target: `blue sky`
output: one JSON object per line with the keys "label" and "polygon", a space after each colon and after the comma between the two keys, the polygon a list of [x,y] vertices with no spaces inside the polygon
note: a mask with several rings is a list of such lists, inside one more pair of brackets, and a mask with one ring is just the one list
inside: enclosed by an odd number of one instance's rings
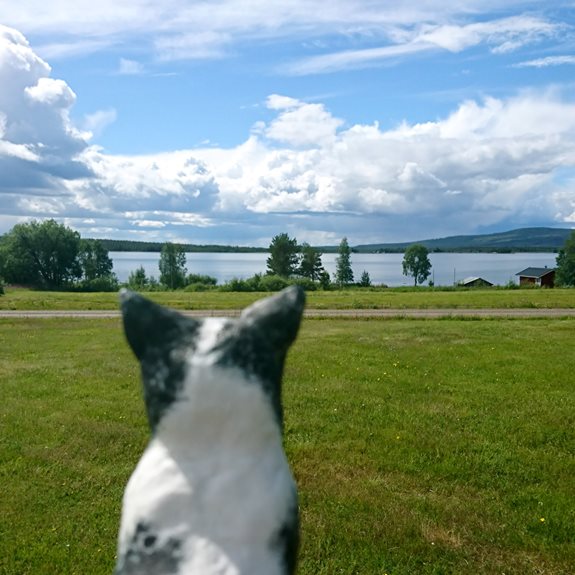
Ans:
{"label": "blue sky", "polygon": [[24,0],[0,4],[0,234],[27,219],[54,218],[79,231],[81,236],[266,246],[275,234],[285,232],[311,244],[336,244],[345,235],[352,244],[423,239],[457,234],[489,232],[533,225],[572,227],[575,220],[575,1],[408,0],[391,2],[369,0],[285,1],[98,0]]}

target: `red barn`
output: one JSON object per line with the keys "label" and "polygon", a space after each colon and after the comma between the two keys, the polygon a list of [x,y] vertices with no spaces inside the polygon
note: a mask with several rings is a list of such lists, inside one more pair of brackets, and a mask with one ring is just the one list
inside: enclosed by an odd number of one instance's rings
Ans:
{"label": "red barn", "polygon": [[555,273],[555,268],[541,268],[529,267],[516,274],[519,278],[519,285],[522,286],[554,287]]}

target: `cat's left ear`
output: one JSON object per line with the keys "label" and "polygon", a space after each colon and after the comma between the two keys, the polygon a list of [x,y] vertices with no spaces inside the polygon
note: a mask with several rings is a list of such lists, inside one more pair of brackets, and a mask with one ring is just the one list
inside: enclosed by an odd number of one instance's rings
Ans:
{"label": "cat's left ear", "polygon": [[305,302],[305,292],[301,286],[290,286],[273,296],[256,302],[244,310],[241,315],[240,322],[251,329],[258,329],[277,351],[286,351],[296,338],[302,318]]}
{"label": "cat's left ear", "polygon": [[194,337],[200,323],[192,318],[186,317],[175,311],[157,304],[129,290],[123,289],[120,293],[120,299],[126,337],[136,357],[141,361],[150,353],[154,355],[162,354],[162,350],[169,350],[175,342]]}

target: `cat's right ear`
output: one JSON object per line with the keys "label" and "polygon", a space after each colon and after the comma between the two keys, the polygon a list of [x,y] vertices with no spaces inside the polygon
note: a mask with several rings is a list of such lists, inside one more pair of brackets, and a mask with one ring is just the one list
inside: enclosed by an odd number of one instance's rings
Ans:
{"label": "cat's right ear", "polygon": [[129,344],[137,358],[141,361],[151,352],[155,355],[162,349],[170,348],[172,344],[183,336],[187,339],[195,334],[199,325],[198,321],[155,303],[130,290],[122,289],[120,293],[120,300],[125,333]]}

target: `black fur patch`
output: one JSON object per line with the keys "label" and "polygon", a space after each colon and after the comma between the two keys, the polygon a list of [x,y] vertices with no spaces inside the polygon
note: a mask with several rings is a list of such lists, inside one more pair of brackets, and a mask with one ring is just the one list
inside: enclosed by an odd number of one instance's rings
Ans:
{"label": "black fur patch", "polygon": [[186,356],[195,349],[200,322],[158,305],[134,293],[125,291],[122,295],[122,305],[125,333],[130,344],[141,365],[145,404],[150,426],[153,432],[164,413],[177,398],[185,378]]}
{"label": "black fur patch", "polygon": [[[122,306],[125,330],[129,342],[141,365],[145,401],[149,422],[153,433],[166,410],[177,400],[186,376],[187,361],[197,347],[197,338],[201,328],[202,320],[195,320],[158,305],[136,294],[127,291],[122,294]],[[237,367],[261,382],[264,391],[269,398],[279,425],[282,426],[281,381],[286,354],[298,331],[305,298],[303,290],[292,287],[278,295],[260,301],[246,309],[238,320],[229,320],[223,325],[213,351],[220,354],[216,364],[228,367]]]}
{"label": "black fur patch", "polygon": [[182,557],[181,542],[173,538],[162,541],[149,525],[141,522],[138,524],[126,551],[123,557],[120,557],[114,575],[177,575]]}
{"label": "black fur patch", "polygon": [[294,501],[292,507],[286,520],[279,530],[274,536],[271,542],[272,549],[277,550],[283,560],[284,574],[289,575],[295,573],[297,562],[297,557],[299,545],[299,519],[296,493],[294,491]]}

